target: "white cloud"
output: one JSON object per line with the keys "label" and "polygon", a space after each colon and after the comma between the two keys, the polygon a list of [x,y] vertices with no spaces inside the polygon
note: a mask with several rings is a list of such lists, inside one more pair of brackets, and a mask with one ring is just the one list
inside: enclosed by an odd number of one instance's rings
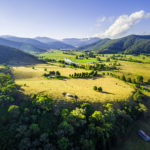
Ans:
{"label": "white cloud", "polygon": [[107,22],[105,21],[109,22],[112,22],[115,17],[113,16],[107,17],[103,16],[103,17],[97,19],[96,22],[96,27],[100,27],[102,23]]}
{"label": "white cloud", "polygon": [[130,15],[123,15],[119,16],[111,26],[103,33],[102,33],[95,35],[101,37],[106,37],[113,38],[118,37],[124,34],[130,29],[137,24],[144,18],[150,18],[150,13],[145,13],[144,10],[139,11],[135,12]]}

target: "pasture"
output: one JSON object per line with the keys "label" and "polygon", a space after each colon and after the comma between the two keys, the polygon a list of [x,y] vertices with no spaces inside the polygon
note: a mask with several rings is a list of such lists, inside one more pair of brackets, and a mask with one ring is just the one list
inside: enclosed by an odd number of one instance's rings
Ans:
{"label": "pasture", "polygon": [[121,62],[122,65],[120,67],[121,71],[126,73],[130,73],[135,76],[140,75],[142,75],[144,77],[144,81],[148,81],[146,80],[150,79],[150,64],[145,63],[147,64],[142,63],[128,62]]}
{"label": "pasture", "polygon": [[[64,68],[57,66],[53,65],[41,64],[39,65],[35,65],[35,69],[32,69],[32,66],[20,67],[13,67],[13,71],[15,79],[17,84],[22,86],[22,90],[23,89],[25,94],[29,94],[45,93],[58,100],[67,99],[65,100],[69,100],[73,99],[66,96],[64,97],[62,93],[69,93],[74,96],[77,95],[79,101],[85,101],[98,102],[126,100],[131,96],[134,89],[124,82],[120,80],[110,77],[101,77],[94,79],[74,79],[54,80],[50,80],[46,79],[42,76],[45,72],[44,69],[47,68],[47,71],[58,71],[64,76],[68,76],[73,73],[76,72],[76,73],[85,72],[85,70],[81,69],[68,68]],[[103,88],[103,92],[101,93],[93,90],[93,86],[100,86]]]}

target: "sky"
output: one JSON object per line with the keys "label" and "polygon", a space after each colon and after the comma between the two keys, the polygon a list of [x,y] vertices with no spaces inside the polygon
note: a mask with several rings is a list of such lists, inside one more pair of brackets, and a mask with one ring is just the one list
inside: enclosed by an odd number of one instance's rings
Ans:
{"label": "sky", "polygon": [[38,36],[47,37],[58,39],[69,38],[81,38],[94,37],[96,36],[102,38],[117,38],[125,36],[131,34],[150,34],[150,0],[0,0],[0,35],[11,35],[25,37],[34,37]]}

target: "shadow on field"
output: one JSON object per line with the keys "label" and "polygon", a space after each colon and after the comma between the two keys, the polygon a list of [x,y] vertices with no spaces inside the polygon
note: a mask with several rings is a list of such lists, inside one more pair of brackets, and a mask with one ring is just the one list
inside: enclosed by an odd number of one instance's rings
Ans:
{"label": "shadow on field", "polygon": [[108,92],[103,91],[103,92],[100,93],[109,94],[115,95],[116,94]]}

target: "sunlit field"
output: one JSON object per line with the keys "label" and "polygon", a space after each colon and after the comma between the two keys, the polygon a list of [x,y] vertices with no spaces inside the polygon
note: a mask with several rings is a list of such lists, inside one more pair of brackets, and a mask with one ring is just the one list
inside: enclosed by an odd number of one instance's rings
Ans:
{"label": "sunlit field", "polygon": [[[16,81],[17,84],[21,85],[23,90],[25,94],[42,93],[46,93],[48,94],[55,99],[68,99],[68,100],[72,99],[66,96],[64,97],[62,93],[64,92],[66,93],[70,93],[72,96],[77,95],[80,101],[103,102],[106,101],[124,100],[127,100],[132,94],[134,90],[127,84],[120,80],[110,77],[102,77],[95,79],[68,79],[60,80],[56,79],[52,80],[50,79],[46,79],[42,76],[44,72],[44,68],[47,68],[47,71],[60,71],[61,74],[68,77],[70,73],[78,72],[84,72],[86,71],[81,69],[63,68],[56,66],[47,65],[43,64],[44,65],[36,65],[34,70],[33,68],[32,70],[32,66],[22,67],[13,67],[13,71]],[[104,89],[102,93],[97,92],[93,90],[93,86],[100,86]]]}
{"label": "sunlit field", "polygon": [[122,64],[121,62],[122,66],[120,66],[122,72],[131,73],[134,75],[142,75],[143,76],[145,81],[148,81],[146,80],[150,79],[150,64],[137,63],[131,62],[122,62]]}

